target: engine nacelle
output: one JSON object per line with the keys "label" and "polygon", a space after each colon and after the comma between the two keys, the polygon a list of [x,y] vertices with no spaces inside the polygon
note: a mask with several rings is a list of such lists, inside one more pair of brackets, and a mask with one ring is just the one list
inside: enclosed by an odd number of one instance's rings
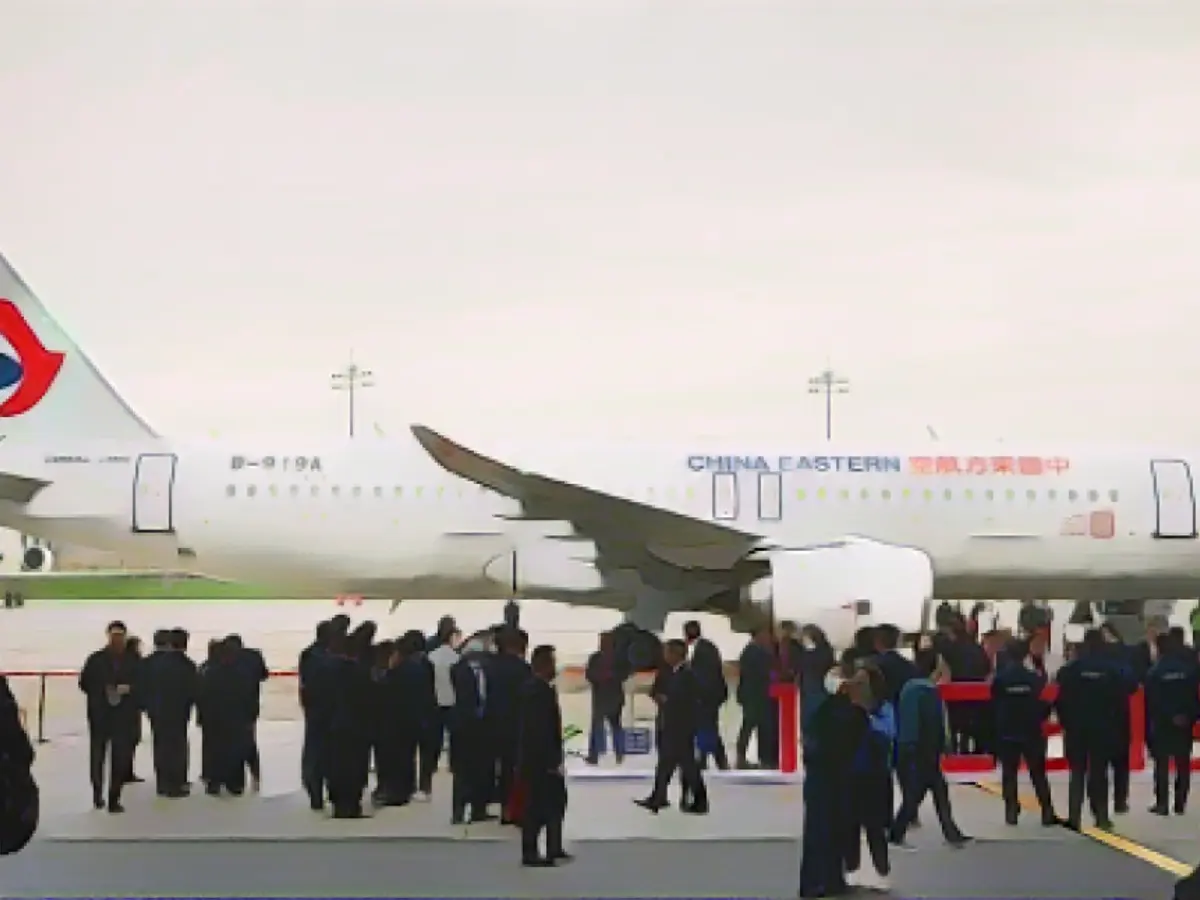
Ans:
{"label": "engine nacelle", "polygon": [[768,609],[776,622],[790,620],[800,625],[815,624],[823,629],[834,646],[840,648],[849,646],[857,629],[868,625],[889,623],[897,626],[903,633],[921,632],[933,585],[932,565],[924,552],[861,540],[838,547],[804,551],[778,551],[770,554],[769,599],[763,598],[765,584],[761,581],[751,589],[751,603],[761,609]]}
{"label": "engine nacelle", "polygon": [[22,557],[21,570],[25,572],[47,572],[53,569],[54,558],[53,551],[47,546],[32,545],[25,548]]}
{"label": "engine nacelle", "polygon": [[595,545],[586,541],[545,541],[523,544],[517,551],[499,556],[486,566],[484,572],[489,579],[501,584],[512,586],[521,594],[534,594],[543,593],[551,596],[557,592],[583,592],[600,590],[605,586],[603,578],[593,563],[595,556]]}

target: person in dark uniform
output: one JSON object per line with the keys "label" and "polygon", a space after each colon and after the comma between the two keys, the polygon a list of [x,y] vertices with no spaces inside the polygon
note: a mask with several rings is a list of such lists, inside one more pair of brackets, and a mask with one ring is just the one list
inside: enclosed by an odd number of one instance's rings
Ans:
{"label": "person in dark uniform", "polygon": [[[528,792],[528,802],[522,818],[522,865],[536,867],[549,867],[573,858],[563,849],[563,825],[567,803],[567,793],[564,764],[561,711],[556,690],[552,683],[556,675],[557,665],[554,647],[543,645],[534,649],[531,664],[532,676],[522,684],[519,702],[518,769],[520,778]],[[542,830],[546,835],[546,854],[539,855],[539,840]]]}
{"label": "person in dark uniform", "polygon": [[408,631],[397,643],[396,665],[388,673],[397,710],[396,754],[397,755],[394,803],[406,803],[413,799],[422,799],[428,793],[427,780],[432,780],[431,759],[428,750],[422,751],[422,738],[432,730],[436,724],[437,708],[432,669],[424,654],[425,638],[420,631]]}
{"label": "person in dark uniform", "polygon": [[598,649],[588,657],[585,669],[585,678],[589,685],[591,710],[587,761],[588,765],[597,765],[604,745],[605,730],[606,724],[611,734],[613,752],[618,763],[623,761],[625,753],[624,731],[621,720],[625,702],[625,683],[630,675],[628,659],[617,655],[615,638],[611,630],[600,633]]}
{"label": "person in dark uniform", "polygon": [[634,801],[640,806],[655,813],[669,805],[667,792],[675,771],[679,770],[685,798],[680,805],[681,812],[697,814],[708,813],[708,795],[695,753],[695,741],[699,723],[705,714],[702,707],[704,700],[697,679],[686,663],[687,647],[682,640],[669,640],[664,647],[664,659],[671,672],[665,679],[664,698],[660,708],[662,719],[661,734],[653,788],[649,797]]}
{"label": "person in dark uniform", "polygon": [[368,710],[365,726],[376,775],[376,787],[371,796],[372,805],[377,807],[406,805],[411,797],[412,789],[411,784],[405,791],[399,783],[399,771],[402,765],[404,746],[403,734],[404,716],[407,711],[403,696],[403,688],[393,673],[400,663],[401,657],[398,645],[390,641],[381,641],[372,648],[373,660],[369,675],[370,683],[366,686]]}
{"label": "person in dark uniform", "polygon": [[759,627],[739,658],[739,669],[736,697],[742,713],[736,744],[736,764],[739,769],[752,769],[747,756],[751,737],[756,738],[758,763],[760,767],[771,769],[778,767],[778,732],[777,715],[773,714],[771,693],[773,658],[773,642],[769,628]]}
{"label": "person in dark uniform", "polygon": [[1064,747],[1070,768],[1068,825],[1076,829],[1080,828],[1085,791],[1097,828],[1110,829],[1108,768],[1122,738],[1119,723],[1114,726],[1114,710],[1127,703],[1134,682],[1132,674],[1106,647],[1104,637],[1098,629],[1090,629],[1085,634],[1078,656],[1058,670],[1056,679],[1060,690],[1054,706],[1064,730]]}
{"label": "person in dark uniform", "polygon": [[462,824],[469,808],[471,822],[491,821],[497,818],[488,812],[494,780],[496,753],[488,732],[487,703],[490,688],[490,655],[485,651],[486,643],[477,636],[468,641],[460,658],[450,670],[455,699],[455,704],[451,734],[452,803],[451,818],[453,824]]}
{"label": "person in dark uniform", "polygon": [[515,824],[507,814],[507,806],[515,785],[517,754],[520,729],[519,712],[522,688],[532,675],[530,664],[524,658],[525,647],[522,638],[515,628],[504,626],[497,635],[497,653],[491,659],[489,692],[486,705],[488,721],[487,728],[497,751],[496,785],[502,811],[501,818],[502,824]]}
{"label": "person in dark uniform", "polygon": [[[135,767],[137,750],[143,740],[143,728],[142,713],[145,709],[141,707],[143,700],[139,695],[138,700],[140,707],[135,722],[133,734],[133,748],[129,758],[129,768],[125,775],[125,784],[143,783],[145,779],[136,774]],[[126,644],[127,652],[138,662],[139,670],[145,656],[143,651],[141,639],[136,636],[128,636]]]}
{"label": "person in dark uniform", "polygon": [[[1129,813],[1130,776],[1131,710],[1128,701],[1113,712],[1119,736],[1119,745],[1115,746],[1109,763],[1112,773],[1113,812],[1117,814]],[[1135,674],[1135,656],[1133,648],[1125,644],[1120,635],[1109,622],[1100,627],[1106,651],[1119,667],[1127,667],[1130,671],[1129,685],[1132,693],[1143,680],[1150,667],[1145,668],[1140,675]]]}
{"label": "person in dark uniform", "polygon": [[1051,708],[1042,696],[1047,684],[1045,676],[1037,672],[1030,663],[1027,641],[1010,640],[1005,647],[1003,665],[997,672],[991,684],[991,696],[995,719],[996,751],[1001,767],[1006,822],[1010,825],[1017,825],[1020,813],[1017,778],[1021,762],[1025,762],[1041,809],[1042,823],[1048,826],[1058,824],[1046,772],[1047,739],[1043,727]]}
{"label": "person in dark uniform", "polygon": [[1191,758],[1194,725],[1200,716],[1200,672],[1186,645],[1175,636],[1168,634],[1158,638],[1158,661],[1150,668],[1145,681],[1145,696],[1147,712],[1147,741],[1153,760],[1155,802],[1149,812],[1162,816],[1168,815],[1171,808],[1169,801],[1170,764],[1175,765],[1175,789],[1174,812],[1180,816],[1185,812],[1191,784]]}
{"label": "person in dark uniform", "polygon": [[237,649],[226,640],[218,645],[215,661],[205,667],[198,693],[199,707],[210,742],[209,776],[205,792],[212,796],[219,795],[223,788],[236,797],[245,792],[246,763],[249,736],[253,723],[254,694],[256,686],[239,663]]}
{"label": "person in dark uniform", "polygon": [[227,638],[235,656],[238,665],[242,667],[245,676],[249,682],[255,686],[252,707],[253,719],[247,741],[247,757],[246,764],[251,776],[251,788],[256,792],[261,789],[261,758],[257,742],[257,724],[261,714],[261,698],[262,686],[270,678],[270,673],[261,650],[246,647],[240,635],[234,634]]}
{"label": "person in dark uniform", "polygon": [[690,650],[690,660],[689,667],[696,679],[700,692],[701,716],[697,732],[699,765],[705,769],[710,755],[719,770],[727,770],[729,766],[726,750],[720,728],[720,711],[728,698],[728,685],[725,678],[723,658],[717,646],[702,636],[700,623],[693,620],[685,623],[683,633]]}
{"label": "person in dark uniform", "polygon": [[829,696],[812,713],[804,744],[804,815],[799,895],[802,899],[839,896],[849,892],[846,877],[847,835],[852,831],[853,819],[847,799],[852,794],[854,757],[870,726],[865,711],[851,702],[843,673],[836,668],[827,673],[825,686]]}
{"label": "person in dark uniform", "polygon": [[151,725],[156,787],[159,796],[177,798],[188,796],[188,728],[198,694],[198,678],[196,666],[185,653],[172,646],[171,633],[163,630],[154,634],[155,649],[144,662],[141,696]]}
{"label": "person in dark uniform", "polygon": [[196,716],[201,732],[201,766],[200,779],[207,786],[214,770],[212,764],[216,752],[215,731],[208,728],[205,713],[208,704],[200,700],[206,673],[219,662],[222,643],[219,639],[213,639],[208,642],[205,661],[198,666],[198,683]]}
{"label": "person in dark uniform", "polygon": [[92,653],[87,659],[81,671],[78,682],[80,690],[86,695],[89,736],[89,765],[94,807],[99,810],[106,806],[103,783],[105,755],[109,757],[107,808],[110,813],[122,813],[121,791],[130,770],[134,739],[140,711],[136,694],[139,673],[137,660],[126,651],[127,630],[123,622],[113,621],[107,627],[107,646]]}
{"label": "person in dark uniform", "polygon": [[348,637],[336,633],[331,640],[331,716],[329,736],[329,787],[334,819],[363,818],[362,798],[369,778],[370,760],[369,703],[370,671],[370,655],[374,631],[366,632],[361,627]]}
{"label": "person in dark uniform", "polygon": [[29,843],[37,829],[40,807],[39,789],[32,773],[35,755],[33,746],[21,722],[20,709],[5,677],[0,674],[0,856],[18,852]]}
{"label": "person in dark uniform", "polygon": [[332,713],[332,704],[330,682],[329,642],[333,632],[332,623],[325,621],[317,626],[313,643],[300,654],[298,666],[299,698],[304,718],[304,731],[301,760],[301,775],[303,786],[310,799],[310,807],[316,812],[324,809],[328,776],[328,737]]}

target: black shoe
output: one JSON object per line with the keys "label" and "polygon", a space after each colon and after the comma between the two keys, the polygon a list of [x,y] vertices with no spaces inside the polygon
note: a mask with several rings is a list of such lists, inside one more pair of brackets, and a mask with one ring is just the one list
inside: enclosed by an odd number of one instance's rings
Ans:
{"label": "black shoe", "polygon": [[124,813],[125,809],[119,800],[110,800],[107,805],[107,811],[111,814],[117,814]]}
{"label": "black shoe", "polygon": [[173,799],[185,798],[190,796],[190,790],[181,787],[177,787],[160,792],[160,796]]}
{"label": "black shoe", "polygon": [[587,756],[584,760],[585,763],[590,766],[596,766],[600,763],[597,757]]}
{"label": "black shoe", "polygon": [[310,810],[317,812],[324,812],[325,808],[324,802],[318,798],[310,797]]}
{"label": "black shoe", "polygon": [[1112,831],[1114,828],[1114,823],[1109,818],[1097,818],[1095,821],[1095,827],[1100,830],[1105,831]]}
{"label": "black shoe", "polygon": [[470,819],[470,824],[476,824],[494,821],[498,821],[498,816],[492,814],[485,811],[478,813],[472,812]]}
{"label": "black shoe", "polygon": [[1176,802],[1174,806],[1173,810],[1176,815],[1184,815],[1186,812],[1186,803]]}
{"label": "black shoe", "polygon": [[103,798],[100,794],[93,794],[93,808],[96,810],[103,810],[105,807],[105,802]]}
{"label": "black shoe", "polygon": [[1058,826],[1063,823],[1053,809],[1052,809],[1042,811],[1041,821],[1042,825],[1046,827]]}
{"label": "black shoe", "polygon": [[136,775],[137,774],[132,774],[126,778],[125,783],[128,784],[140,783],[144,783],[145,779]]}
{"label": "black shoe", "polygon": [[687,814],[698,815],[706,815],[709,811],[709,807],[706,801],[705,803],[701,803],[691,804],[680,808],[680,811]]}
{"label": "black shoe", "polygon": [[1164,803],[1156,803],[1147,810],[1152,814],[1165,817],[1169,815],[1169,807]]}
{"label": "black shoe", "polygon": [[1017,826],[1019,822],[1019,810],[1007,810],[1005,814],[1005,823],[1009,826]]}
{"label": "black shoe", "polygon": [[657,814],[661,809],[665,808],[667,804],[658,802],[652,798],[640,798],[633,800],[634,804],[653,813]]}
{"label": "black shoe", "polygon": [[466,824],[463,815],[453,815],[451,819],[451,826],[461,826]]}
{"label": "black shoe", "polygon": [[546,868],[555,867],[555,862],[551,859],[538,857],[530,859],[522,859],[521,865],[525,867],[542,868]]}
{"label": "black shoe", "polygon": [[332,819],[361,819],[366,817],[361,808],[351,808],[349,809],[335,809],[332,815]]}
{"label": "black shoe", "polygon": [[1114,814],[1125,814],[1129,813],[1130,809],[1128,802],[1126,801],[1114,804]]}
{"label": "black shoe", "polygon": [[211,784],[205,787],[205,793],[207,796],[220,797],[221,789],[219,785],[211,785]]}
{"label": "black shoe", "polygon": [[574,860],[574,856],[571,854],[563,850],[559,850],[549,854],[549,858],[556,863],[568,863]]}
{"label": "black shoe", "polygon": [[966,846],[974,840],[972,836],[960,834],[954,838],[947,841],[950,846],[955,849],[959,849]]}

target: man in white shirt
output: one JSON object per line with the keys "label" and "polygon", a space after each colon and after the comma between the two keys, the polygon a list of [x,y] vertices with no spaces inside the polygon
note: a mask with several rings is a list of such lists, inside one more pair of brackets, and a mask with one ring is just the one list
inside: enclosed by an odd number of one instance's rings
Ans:
{"label": "man in white shirt", "polygon": [[[459,659],[459,647],[462,641],[462,632],[454,628],[446,637],[446,640],[428,654],[427,658],[433,669],[435,693],[438,707],[438,714],[429,738],[432,755],[432,770],[436,771],[445,747],[455,703],[455,693],[451,676],[451,669]],[[428,793],[430,786],[421,785],[422,791]]]}

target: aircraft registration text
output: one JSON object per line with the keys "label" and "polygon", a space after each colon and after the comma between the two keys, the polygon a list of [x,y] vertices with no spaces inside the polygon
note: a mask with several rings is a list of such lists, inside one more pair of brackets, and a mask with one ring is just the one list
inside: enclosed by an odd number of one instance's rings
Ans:
{"label": "aircraft registration text", "polygon": [[764,456],[758,455],[728,456],[688,455],[687,464],[692,471],[718,471],[723,472],[750,471],[777,472],[796,471],[876,473],[903,471],[901,458],[888,456]]}
{"label": "aircraft registration text", "polygon": [[235,471],[247,468],[267,470],[281,470],[285,472],[322,472],[321,457],[300,455],[292,456],[275,456],[249,457],[241,455],[235,455],[230,458],[230,469]]}

